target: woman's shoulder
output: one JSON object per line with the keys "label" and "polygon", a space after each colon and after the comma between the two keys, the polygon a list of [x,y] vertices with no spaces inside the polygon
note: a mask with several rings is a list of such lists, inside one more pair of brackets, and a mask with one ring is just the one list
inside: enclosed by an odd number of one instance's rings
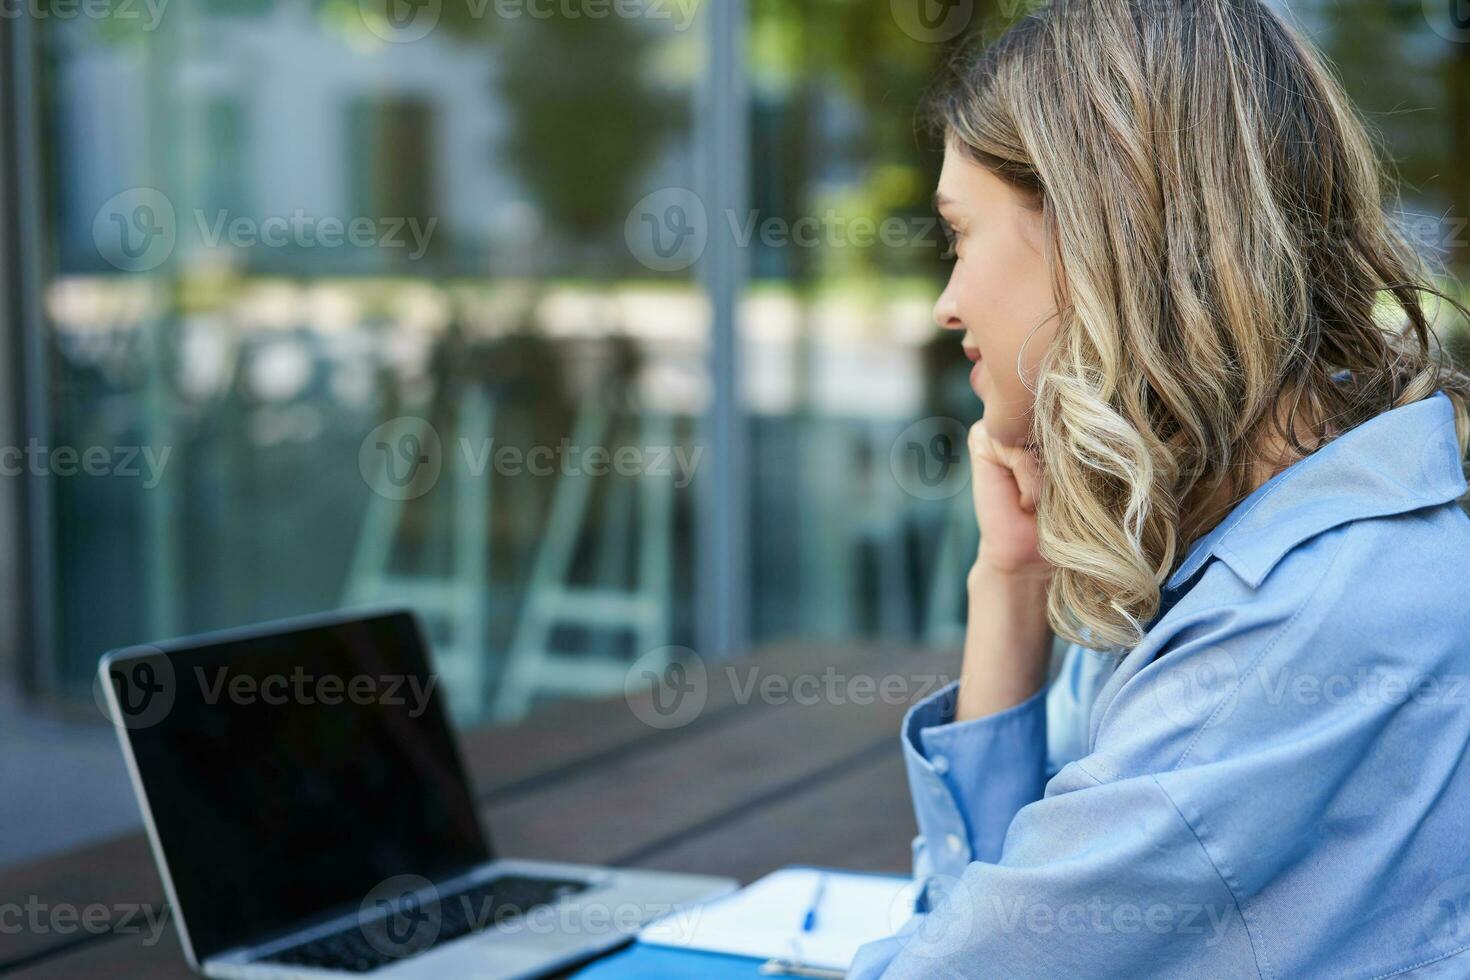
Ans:
{"label": "woman's shoulder", "polygon": [[[1197,562],[1212,556],[1219,559],[1254,589],[1275,578],[1274,588],[1295,588],[1299,573],[1311,574],[1313,563],[1344,537],[1355,540],[1391,533],[1423,538],[1424,533],[1450,532],[1451,538],[1432,548],[1433,553],[1448,553],[1452,544],[1463,543],[1470,526],[1461,505],[1470,489],[1457,436],[1454,407],[1443,391],[1431,397],[1384,412],[1331,441],[1311,455],[1286,468],[1246,498],[1216,528],[1192,557]],[[1287,574],[1278,574],[1278,566],[1294,555],[1299,559]],[[1346,534],[1318,539],[1337,528]]]}
{"label": "woman's shoulder", "polygon": [[1195,547],[1167,584],[1184,590],[1141,642],[1151,661],[1204,629],[1212,642],[1253,646],[1274,629],[1320,637],[1324,631],[1346,632],[1342,639],[1371,644],[1387,636],[1399,641],[1435,622],[1464,623],[1470,604],[1453,599],[1470,596],[1470,521],[1464,508],[1468,489],[1451,403],[1442,392],[1379,415],[1286,469],[1250,495]]}
{"label": "woman's shoulder", "polygon": [[1441,393],[1372,418],[1285,470],[1251,494],[1194,546],[1165,584],[1170,606],[1109,675],[1087,712],[1086,745],[1095,753],[1112,753],[1098,767],[1118,774],[1185,767],[1207,755],[1246,751],[1355,714],[1365,717],[1399,709],[1390,698],[1403,685],[1449,684],[1470,669],[1470,520],[1462,506],[1467,487],[1450,400]]}
{"label": "woman's shoulder", "polygon": [[1369,712],[1394,706],[1362,689],[1378,682],[1401,686],[1470,675],[1470,517],[1456,504],[1440,505],[1348,520],[1294,544],[1258,580],[1244,574],[1221,555],[1204,568],[1196,583],[1119,663],[1094,710],[1096,730],[1107,724],[1173,731],[1192,743],[1203,741],[1202,732],[1245,724],[1251,702],[1263,704],[1262,726],[1286,731],[1328,710]]}

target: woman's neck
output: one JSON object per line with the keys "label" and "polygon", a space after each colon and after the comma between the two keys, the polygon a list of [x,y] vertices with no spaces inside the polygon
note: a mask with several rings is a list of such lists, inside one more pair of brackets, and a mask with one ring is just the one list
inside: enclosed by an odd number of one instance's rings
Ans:
{"label": "woman's neck", "polygon": [[1214,487],[1198,487],[1187,497],[1181,522],[1181,540],[1188,542],[1179,554],[1179,561],[1197,539],[1209,532],[1242,500],[1272,478],[1320,447],[1318,429],[1303,411],[1299,412],[1295,429],[1298,443],[1307,448],[1307,453],[1295,452],[1283,433],[1286,427],[1287,403],[1283,397],[1275,405],[1280,426],[1264,425],[1260,428],[1259,451],[1251,456],[1251,474],[1243,481],[1224,478]]}

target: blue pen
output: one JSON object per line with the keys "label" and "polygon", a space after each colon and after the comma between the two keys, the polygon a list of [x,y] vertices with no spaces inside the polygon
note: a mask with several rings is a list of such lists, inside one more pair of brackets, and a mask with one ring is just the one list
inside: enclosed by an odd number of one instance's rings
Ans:
{"label": "blue pen", "polygon": [[815,891],[811,899],[802,924],[802,933],[808,933],[813,932],[816,926],[817,916],[817,910],[823,896],[826,887],[827,877],[825,873],[819,874]]}

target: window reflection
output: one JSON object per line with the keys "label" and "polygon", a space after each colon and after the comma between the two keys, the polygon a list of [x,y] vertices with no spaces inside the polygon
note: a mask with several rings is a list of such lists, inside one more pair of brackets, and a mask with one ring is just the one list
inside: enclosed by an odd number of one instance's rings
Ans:
{"label": "window reflection", "polygon": [[[958,643],[975,532],[964,485],[951,479],[955,435],[979,416],[960,351],[930,324],[930,307],[946,267],[928,203],[939,161],[916,135],[912,110],[946,45],[917,37],[890,4],[749,0],[750,214],[707,212],[695,230],[687,188],[699,185],[693,109],[707,63],[694,4],[660,5],[670,18],[500,16],[495,5],[171,0],[155,25],[52,19],[42,22],[47,223],[55,244],[44,269],[50,442],[139,449],[139,477],[53,481],[59,679],[83,695],[98,652],[120,644],[359,602],[403,601],[427,615],[460,721],[513,719],[540,700],[618,691],[634,657],[695,642],[694,555],[700,418],[710,401],[709,312],[683,232],[736,236],[750,261],[739,321],[739,385],[751,458],[740,488],[752,504],[752,636],[757,639],[881,637],[920,646]],[[1470,45],[1449,42],[1423,15],[1370,1],[1300,0],[1291,9],[1326,47],[1405,174],[1404,219],[1424,249],[1463,274],[1470,251],[1470,170],[1464,166]],[[648,200],[670,250],[635,248],[629,236]],[[976,2],[974,23],[995,30],[1025,5]],[[1467,334],[1447,321],[1442,338],[1463,354]],[[618,472],[619,449],[645,461]]]}
{"label": "window reflection", "polygon": [[175,0],[153,30],[112,33],[75,20],[45,24],[48,147],[59,251],[46,276],[52,440],[58,444],[145,447],[164,460],[150,480],[55,481],[61,681],[84,693],[98,652],[121,644],[349,604],[395,602],[415,606],[430,622],[457,716],[465,723],[516,716],[544,697],[614,691],[637,655],[688,639],[693,477],[668,460],[696,458],[693,421],[707,398],[705,306],[689,272],[653,274],[625,246],[622,224],[635,200],[657,187],[692,183],[687,114],[700,56],[694,31],[664,19],[503,18],[494,6],[443,8],[433,25],[387,22],[387,8],[282,2],[242,8]]}

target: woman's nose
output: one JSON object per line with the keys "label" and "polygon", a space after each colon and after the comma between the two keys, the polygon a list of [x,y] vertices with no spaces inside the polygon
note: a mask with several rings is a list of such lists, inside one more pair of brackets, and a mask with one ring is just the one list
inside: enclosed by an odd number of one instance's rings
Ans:
{"label": "woman's nose", "polygon": [[941,294],[934,305],[933,314],[934,321],[941,329],[961,330],[965,327],[959,318],[957,309],[952,297],[950,288],[946,288]]}

